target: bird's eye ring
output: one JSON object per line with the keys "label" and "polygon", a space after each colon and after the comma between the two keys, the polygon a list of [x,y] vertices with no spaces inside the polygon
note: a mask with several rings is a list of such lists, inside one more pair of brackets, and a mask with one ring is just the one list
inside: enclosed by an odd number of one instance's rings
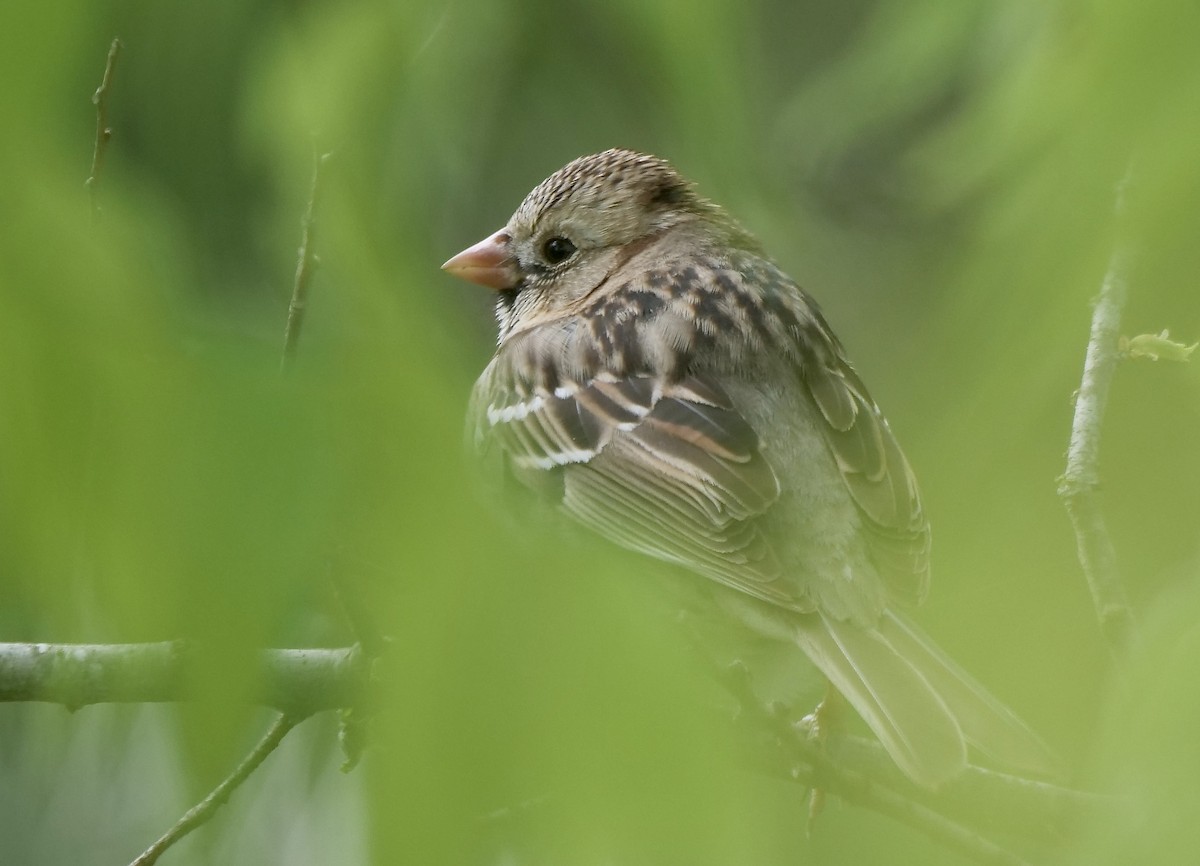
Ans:
{"label": "bird's eye ring", "polygon": [[576,247],[569,239],[559,236],[548,238],[543,245],[542,252],[545,259],[549,264],[554,265],[561,263],[567,259],[576,251]]}

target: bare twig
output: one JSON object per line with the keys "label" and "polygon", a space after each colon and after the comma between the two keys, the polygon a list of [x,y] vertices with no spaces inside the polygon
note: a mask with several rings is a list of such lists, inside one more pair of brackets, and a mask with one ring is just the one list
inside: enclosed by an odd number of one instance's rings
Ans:
{"label": "bare twig", "polygon": [[[727,684],[745,708],[740,722],[761,740],[762,732],[770,735],[761,764],[771,772],[891,816],[986,863],[1018,862],[981,833],[997,833],[1029,840],[1055,841],[1075,819],[1112,806],[1107,800],[1089,794],[973,767],[935,793],[917,787],[896,769],[877,742],[841,735],[824,745],[811,741],[784,715],[761,706],[747,685]],[[50,701],[73,708],[101,702],[157,702],[187,700],[188,663],[198,663],[203,650],[177,641],[150,644],[102,645],[0,644],[0,701]],[[256,699],[296,721],[321,710],[336,708],[371,709],[369,675],[357,648],[265,650],[256,658],[262,681]]]}
{"label": "bare twig", "polygon": [[[156,643],[102,645],[0,643],[0,702],[41,701],[61,704],[71,709],[97,703],[120,702],[171,702],[188,700],[189,667],[202,663],[204,650],[176,640]],[[260,651],[247,662],[255,667],[260,684],[254,700],[298,718],[329,709],[365,706],[369,701],[366,666],[358,649],[352,647],[331,649],[273,649]]]}
{"label": "bare twig", "polygon": [[880,744],[874,740],[843,734],[828,742],[827,747],[832,760],[900,793],[906,797],[981,831],[1053,843],[1063,842],[1072,827],[1085,818],[1108,811],[1116,813],[1118,805],[1112,798],[1001,772],[973,765],[935,791],[920,788],[902,774]]}
{"label": "bare twig", "polygon": [[971,766],[964,774],[935,791],[920,788],[900,772],[878,742],[841,734],[824,744],[810,738],[803,726],[796,726],[780,707],[764,707],[752,688],[748,671],[740,665],[715,669],[718,678],[737,699],[742,710],[737,720],[763,748],[760,765],[768,772],[840,798],[855,805],[884,814],[981,863],[1016,865],[1026,861],[982,833],[995,833],[1022,840],[1024,844],[1061,842],[1065,829],[1081,817],[1113,806],[1109,801],[1098,796]]}
{"label": "bare twig", "polygon": [[165,851],[188,834],[212,818],[220,807],[226,803],[232,794],[262,763],[277,747],[290,730],[302,719],[283,714],[279,716],[257,745],[243,760],[234,771],[219,784],[202,800],[179,819],[174,826],[131,863],[131,866],[152,866]]}
{"label": "bare twig", "polygon": [[314,166],[309,198],[302,221],[302,234],[285,331],[285,339],[281,368],[285,370],[295,353],[307,306],[310,279],[320,261],[315,254],[314,237],[315,209],[320,186],[321,171],[331,154],[314,155]]}
{"label": "bare twig", "polygon": [[[212,818],[215,813],[261,764],[297,723],[319,709],[339,708],[343,710],[342,739],[347,756],[347,769],[356,763],[362,751],[365,685],[370,662],[364,656],[362,637],[353,648],[338,650],[269,650],[262,659],[264,690],[262,701],[284,710],[258,744],[232,773],[130,865],[135,866],[152,866],[167,849]],[[330,154],[315,156],[310,194],[302,222],[302,234],[285,332],[285,340],[281,368],[285,370],[296,350],[307,304],[310,280],[318,264],[314,249],[314,217],[322,167]],[[170,657],[177,661],[180,655],[178,644],[168,644]]]}
{"label": "bare twig", "polygon": [[105,154],[112,135],[112,129],[108,126],[107,109],[108,97],[115,73],[116,64],[123,45],[118,38],[114,38],[110,46],[101,83],[92,96],[92,102],[96,109],[96,132],[91,172],[85,183],[89,191],[93,225],[99,219],[100,211],[98,188],[100,174]]}
{"label": "bare twig", "polygon": [[[1120,322],[1126,298],[1130,254],[1118,241],[1093,309],[1091,328],[1081,384],[1077,395],[1066,469],[1059,482],[1058,492],[1064,502],[1075,531],[1079,558],[1086,577],[1102,632],[1113,654],[1124,652],[1135,638],[1135,624],[1132,610],[1117,568],[1115,552],[1096,493],[1100,485],[1099,462],[1101,427],[1110,387],[1119,357]],[[1117,216],[1122,214],[1127,176],[1118,190]]]}
{"label": "bare twig", "polygon": [[829,761],[818,762],[817,785],[821,790],[836,794],[846,801],[889,816],[923,833],[946,847],[956,850],[980,863],[996,866],[1028,866],[1025,859],[981,835],[970,828],[909,797],[899,794],[880,784],[866,775],[834,766]]}

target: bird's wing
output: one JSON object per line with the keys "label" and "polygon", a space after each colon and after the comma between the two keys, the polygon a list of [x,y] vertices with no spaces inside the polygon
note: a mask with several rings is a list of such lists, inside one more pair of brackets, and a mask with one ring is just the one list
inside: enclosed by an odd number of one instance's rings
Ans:
{"label": "bird's wing", "polygon": [[815,302],[772,265],[754,275],[789,338],[788,352],[821,415],[824,435],[843,479],[863,519],[864,534],[880,572],[887,578],[889,587],[899,598],[920,602],[928,588],[930,532],[914,474],[886,420],[849,361]]}
{"label": "bird's wing", "polygon": [[[773,603],[795,609],[807,609],[807,600],[793,595],[773,548],[756,521],[779,497],[778,479],[760,452],[758,437],[714,380],[690,373],[676,378],[644,374],[620,375],[602,368],[591,372],[582,364],[565,362],[551,336],[533,353],[521,342],[500,351],[477,384],[474,398],[477,438],[481,445],[499,444],[515,476],[537,491],[554,490],[566,512],[621,546],[674,562]],[[546,485],[546,474],[557,474],[560,483]]]}
{"label": "bird's wing", "polygon": [[[695,318],[705,321],[711,334],[725,333],[724,349],[745,352],[743,366],[752,367],[756,355],[780,357],[789,363],[815,403],[832,457],[862,518],[863,534],[878,568],[894,595],[914,602],[923,599],[928,587],[930,532],[914,475],[884,416],[848,360],[815,301],[773,263],[754,252],[745,250],[730,254],[726,261],[701,261],[699,272],[711,274],[709,279],[688,279],[688,269],[679,270],[672,287],[677,294],[690,295]],[[737,334],[748,334],[738,346]]]}
{"label": "bird's wing", "polygon": [[[860,713],[904,770],[919,782],[933,787],[962,770],[967,738],[1003,759],[1038,764],[1040,746],[1024,727],[904,621],[887,612],[874,628],[835,618],[817,609],[779,560],[759,520],[780,497],[779,479],[763,456],[760,439],[717,380],[680,357],[733,328],[758,327],[763,339],[733,351],[773,352],[787,359],[818,409],[829,450],[858,509],[876,562],[897,594],[920,598],[927,582],[929,533],[912,472],[886,423],[815,306],[793,283],[767,263],[768,273],[748,273],[734,266],[705,280],[693,269],[650,273],[617,304],[509,336],[476,385],[472,413],[477,444],[501,450],[514,474],[530,488],[553,494],[569,514],[620,545],[679,564],[777,606],[749,614],[768,620],[783,607],[802,614],[779,617],[778,636],[795,642]],[[638,322],[656,317],[657,346],[638,341]],[[687,305],[690,316],[671,309],[673,304]],[[966,703],[962,718],[953,704]]]}
{"label": "bird's wing", "polygon": [[[717,380],[686,361],[689,351],[716,351],[719,334],[732,347],[747,351],[787,356],[818,409],[829,450],[863,519],[864,537],[889,588],[902,599],[921,600],[928,584],[929,529],[913,474],[890,429],[814,302],[769,261],[749,254],[727,264],[699,258],[649,272],[605,295],[581,316],[543,325],[506,341],[476,387],[476,420],[480,442],[498,441],[518,476],[531,487],[560,491],[565,510],[623,546],[680,563],[771,602],[802,610],[813,609],[802,583],[786,578],[757,520],[778,497],[778,480],[760,452],[758,436],[738,413]],[[657,318],[654,332],[640,325]],[[546,472],[560,476],[547,486]]]}

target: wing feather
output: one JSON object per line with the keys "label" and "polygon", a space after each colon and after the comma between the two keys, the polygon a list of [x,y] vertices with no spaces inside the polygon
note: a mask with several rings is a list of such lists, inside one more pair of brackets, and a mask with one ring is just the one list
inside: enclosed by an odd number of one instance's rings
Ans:
{"label": "wing feather", "polygon": [[518,351],[498,356],[477,385],[475,422],[484,428],[477,438],[497,437],[510,460],[522,470],[547,470],[561,473],[561,486],[537,485],[560,493],[563,509],[620,545],[686,566],[776,604],[807,610],[808,601],[791,595],[775,553],[758,520],[779,497],[779,480],[760,452],[757,434],[733,408],[731,399],[714,379],[691,374],[672,380],[647,374],[620,377],[603,370],[580,380],[566,379],[558,369],[553,388],[539,387],[527,354]]}
{"label": "wing feather", "polygon": [[914,475],[887,422],[816,310],[813,330],[807,334],[802,349],[802,378],[826,422],[825,437],[844,481],[861,515],[874,559],[895,595],[911,601],[921,601],[928,590],[930,534]]}

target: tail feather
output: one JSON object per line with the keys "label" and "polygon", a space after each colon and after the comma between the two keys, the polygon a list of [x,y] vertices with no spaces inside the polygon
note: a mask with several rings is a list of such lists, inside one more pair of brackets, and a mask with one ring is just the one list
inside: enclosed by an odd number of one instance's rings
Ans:
{"label": "tail feather", "polygon": [[936,787],[959,773],[966,767],[966,749],[963,733],[952,709],[924,676],[880,631],[868,630],[818,614],[801,618],[795,632],[797,643],[820,670],[859,713],[903,771],[915,781],[927,787]]}
{"label": "tail feather", "polygon": [[879,629],[881,636],[916,668],[953,713],[967,742],[999,765],[1015,771],[1047,777],[1061,775],[1061,762],[1043,741],[1011,710],[1005,706],[934,644],[929,637],[902,615],[889,611],[884,614]]}
{"label": "tail feather", "polygon": [[901,615],[888,610],[875,630],[816,614],[801,618],[794,632],[797,643],[816,666],[857,711],[903,771],[917,783],[934,789],[966,768],[968,743],[1003,768],[1044,777],[1058,776],[1061,764],[1051,750],[1013,713],[938,648],[923,632]]}

